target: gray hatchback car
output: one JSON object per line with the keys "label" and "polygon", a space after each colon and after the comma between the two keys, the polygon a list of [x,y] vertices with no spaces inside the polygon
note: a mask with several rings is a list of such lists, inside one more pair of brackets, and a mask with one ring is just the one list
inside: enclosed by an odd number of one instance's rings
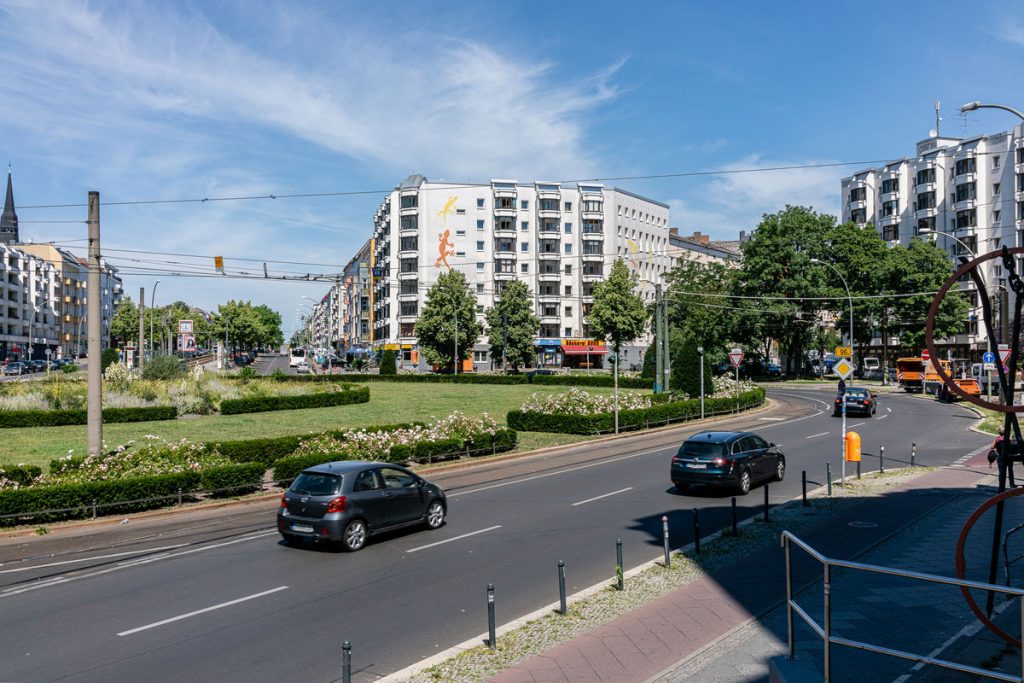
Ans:
{"label": "gray hatchback car", "polygon": [[385,531],[419,525],[433,530],[443,525],[447,510],[447,501],[443,490],[406,469],[393,464],[361,461],[339,461],[318,465],[302,471],[281,498],[277,519],[279,532],[287,543],[295,545],[307,541],[339,542],[346,551],[358,551],[364,546],[369,536]]}

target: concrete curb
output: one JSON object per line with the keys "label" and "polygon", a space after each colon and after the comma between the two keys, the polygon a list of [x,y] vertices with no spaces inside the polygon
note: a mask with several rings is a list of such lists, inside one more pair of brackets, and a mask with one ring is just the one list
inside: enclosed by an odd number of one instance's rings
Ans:
{"label": "concrete curb", "polygon": [[[486,643],[489,634],[485,632],[480,635],[462,642],[417,663],[378,679],[382,683],[401,683],[407,679],[462,653]],[[496,638],[533,621],[554,613],[560,606],[559,602],[553,602],[496,628]],[[567,597],[567,606],[603,591],[614,581],[614,576],[581,590]],[[663,554],[622,573],[625,580],[655,567],[663,565]],[[808,491],[807,499],[827,497],[828,484]],[[800,494],[776,505],[773,510],[801,504],[803,496]],[[713,541],[727,533],[725,529],[721,529],[700,538],[702,545]],[[755,523],[761,518],[758,513],[738,523],[738,527],[744,527]],[[671,551],[674,557],[694,549],[694,542]],[[723,638],[746,625],[761,615],[757,615],[730,630]],[[688,661],[689,657],[663,672],[657,675],[660,676]],[[690,656],[695,656],[720,640],[720,638]],[[912,468],[892,468],[886,471],[900,471]]]}

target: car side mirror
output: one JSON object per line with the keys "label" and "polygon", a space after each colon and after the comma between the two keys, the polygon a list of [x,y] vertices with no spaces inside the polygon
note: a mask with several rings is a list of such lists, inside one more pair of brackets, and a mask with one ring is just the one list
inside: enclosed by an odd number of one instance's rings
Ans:
{"label": "car side mirror", "polygon": [[416,486],[421,488],[425,486],[426,485],[426,481],[422,479],[417,479],[416,482]]}

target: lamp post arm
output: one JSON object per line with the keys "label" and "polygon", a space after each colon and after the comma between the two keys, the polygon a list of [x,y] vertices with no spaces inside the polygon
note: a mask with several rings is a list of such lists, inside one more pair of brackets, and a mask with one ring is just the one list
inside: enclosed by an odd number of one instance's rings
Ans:
{"label": "lamp post arm", "polygon": [[1000,109],[1011,113],[1015,115],[1023,121],[1024,121],[1024,113],[1022,113],[1016,109],[1002,104],[986,104],[978,102],[972,102],[961,106],[961,112],[967,112],[982,108],[987,108]]}

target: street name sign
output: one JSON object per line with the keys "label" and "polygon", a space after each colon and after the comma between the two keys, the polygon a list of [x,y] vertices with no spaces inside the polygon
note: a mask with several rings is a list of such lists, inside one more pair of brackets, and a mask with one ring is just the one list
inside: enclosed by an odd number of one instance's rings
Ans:
{"label": "street name sign", "polygon": [[854,368],[852,364],[844,358],[842,358],[833,365],[833,372],[841,378],[845,380],[849,378],[852,375]]}

